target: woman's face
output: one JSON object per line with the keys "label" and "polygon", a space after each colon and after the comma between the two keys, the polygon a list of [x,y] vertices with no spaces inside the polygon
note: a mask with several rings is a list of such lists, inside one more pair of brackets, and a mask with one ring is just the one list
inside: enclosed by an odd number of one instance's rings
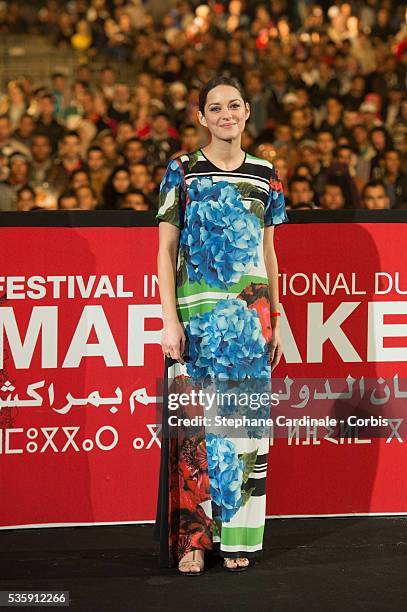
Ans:
{"label": "woman's face", "polygon": [[240,93],[235,87],[228,85],[219,85],[209,91],[206,101],[203,116],[198,110],[198,116],[202,125],[207,127],[213,137],[223,141],[230,141],[239,138],[245,128],[245,124],[250,114],[248,103],[245,104]]}
{"label": "woman's face", "polygon": [[113,179],[113,185],[115,190],[119,193],[125,193],[128,189],[130,185],[130,178],[128,172],[124,170],[117,172]]}

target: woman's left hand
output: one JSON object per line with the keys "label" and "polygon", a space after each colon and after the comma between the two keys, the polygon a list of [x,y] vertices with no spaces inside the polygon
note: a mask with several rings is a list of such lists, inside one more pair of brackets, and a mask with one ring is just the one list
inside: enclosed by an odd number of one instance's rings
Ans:
{"label": "woman's left hand", "polygon": [[280,330],[277,326],[272,332],[270,349],[269,354],[269,359],[271,366],[271,371],[273,371],[278,364],[281,358],[282,354],[282,344]]}

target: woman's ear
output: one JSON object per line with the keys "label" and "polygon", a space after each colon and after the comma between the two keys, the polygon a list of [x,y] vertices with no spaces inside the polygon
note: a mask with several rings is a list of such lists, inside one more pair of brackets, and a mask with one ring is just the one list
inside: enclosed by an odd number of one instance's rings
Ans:
{"label": "woman's ear", "polygon": [[247,101],[245,105],[246,107],[246,121],[250,116],[250,106],[248,102]]}
{"label": "woman's ear", "polygon": [[202,114],[200,110],[197,111],[197,116],[200,123],[202,125],[205,127],[207,127],[207,123],[205,118],[203,114]]}

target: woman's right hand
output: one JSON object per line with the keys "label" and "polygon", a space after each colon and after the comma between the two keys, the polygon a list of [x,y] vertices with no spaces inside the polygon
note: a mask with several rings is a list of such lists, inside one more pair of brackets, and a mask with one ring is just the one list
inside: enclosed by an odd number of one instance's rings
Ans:
{"label": "woman's right hand", "polygon": [[164,323],[164,327],[162,333],[161,344],[164,355],[178,361],[179,363],[184,364],[185,362],[182,356],[184,352],[186,339],[183,327],[179,321],[170,322]]}

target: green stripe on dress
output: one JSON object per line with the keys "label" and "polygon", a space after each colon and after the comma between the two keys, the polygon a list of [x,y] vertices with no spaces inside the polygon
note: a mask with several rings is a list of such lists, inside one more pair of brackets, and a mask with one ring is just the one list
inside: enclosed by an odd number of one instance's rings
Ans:
{"label": "green stripe on dress", "polygon": [[213,288],[204,283],[200,283],[196,282],[192,283],[187,282],[177,288],[177,297],[187,297],[192,296],[195,294],[206,292],[211,292],[215,291],[226,295],[232,293],[240,293],[246,286],[252,282],[257,283],[267,283],[268,279],[267,276],[250,275],[244,275],[238,283],[232,285],[227,289]]}
{"label": "green stripe on dress", "polygon": [[232,546],[236,546],[240,545],[245,546],[252,546],[262,543],[264,532],[264,525],[256,528],[250,527],[227,527],[222,525],[221,538],[222,544]]}

